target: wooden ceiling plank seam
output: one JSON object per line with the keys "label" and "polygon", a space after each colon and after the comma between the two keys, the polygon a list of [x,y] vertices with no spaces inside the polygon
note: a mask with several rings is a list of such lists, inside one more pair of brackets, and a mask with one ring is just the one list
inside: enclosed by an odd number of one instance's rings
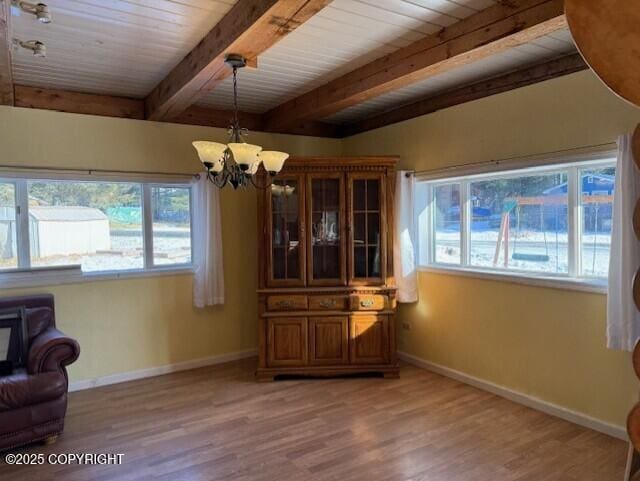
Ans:
{"label": "wooden ceiling plank seam", "polygon": [[[361,18],[357,15],[342,11],[333,7],[331,7],[320,12],[307,27],[314,27],[335,34],[347,36],[351,39],[356,39],[361,38],[360,32],[367,32],[367,28],[361,26]],[[373,40],[379,43],[387,43],[397,48],[403,47],[425,36],[424,33],[408,30],[401,26],[396,26],[382,22],[377,22],[376,25],[386,25],[385,30],[396,32],[395,37],[385,41],[377,40]],[[443,27],[433,26],[430,30],[429,34],[440,31]],[[309,28],[304,29],[308,33]]]}
{"label": "wooden ceiling plank seam", "polygon": [[[427,35],[434,31],[455,23],[457,19],[435,12],[434,17],[448,17],[447,21],[437,23],[433,21],[408,16],[398,12],[383,8],[383,6],[371,7],[356,0],[351,0],[353,3],[362,5],[363,7],[351,8],[343,3],[340,7],[334,6],[333,8],[348,15],[356,15],[361,18],[378,23],[387,24],[394,27],[398,27],[415,31],[423,35]],[[402,19],[409,19],[414,26],[407,25],[407,21]],[[379,15],[378,19],[375,15]]]}
{"label": "wooden ceiling plank seam", "polygon": [[173,57],[184,48],[184,42],[176,43],[163,36],[163,43],[148,44],[149,39],[142,35],[127,35],[123,32],[119,32],[117,37],[94,29],[90,31],[86,30],[79,32],[77,28],[64,26],[58,23],[54,31],[50,30],[43,31],[37,28],[21,28],[21,37],[36,37],[50,44],[56,44],[57,50],[84,49],[88,48],[99,49],[103,52],[124,49],[137,52],[141,55],[148,56],[160,55],[169,58]]}
{"label": "wooden ceiling plank seam", "polygon": [[140,75],[130,77],[133,81],[137,80],[146,84],[153,83],[153,79],[162,79],[162,73],[159,69],[144,63],[137,63],[133,58],[129,60],[125,67],[118,64],[117,58],[107,59],[103,62],[83,62],[82,66],[78,66],[72,57],[65,55],[57,55],[47,57],[56,62],[53,66],[51,62],[44,63],[38,61],[39,59],[18,60],[14,58],[14,73],[17,68],[30,69],[44,69],[48,68],[59,73],[68,73],[77,72],[87,76],[96,75],[101,76],[105,74],[111,75],[115,75],[119,73],[130,74],[135,71],[146,78],[140,78]]}
{"label": "wooden ceiling plank seam", "polygon": [[[421,33],[398,26],[378,22],[375,27],[368,27],[355,22],[362,20],[354,14],[347,15],[335,9],[339,18],[333,18],[327,14],[322,16],[322,21],[313,22],[313,28],[322,31],[315,36],[321,39],[327,39],[323,34],[327,33],[344,37],[345,41],[356,42],[365,40],[371,44],[370,48],[375,49],[374,43],[380,46],[386,46],[395,50],[403,47],[425,37],[425,35],[431,35],[440,31],[442,27],[435,26],[424,33]],[[384,32],[388,38],[384,39],[379,38],[378,32]],[[305,29],[307,34],[311,34],[310,29]]]}
{"label": "wooden ceiling plank seam", "polygon": [[158,85],[149,95],[145,102],[148,118],[155,119],[179,115],[185,108],[193,104],[210,89],[230,74],[229,70],[224,64],[224,53],[232,51],[248,58],[254,58],[299,26],[328,4],[331,0],[240,0],[225,16],[201,41]]}
{"label": "wooden ceiling plank seam", "polygon": [[[108,17],[99,17],[83,11],[74,11],[57,8],[51,10],[56,19],[47,28],[53,31],[63,27],[80,31],[99,32],[105,35],[113,34],[113,27],[137,33],[142,39],[149,35],[158,37],[167,35],[179,43],[184,43],[185,39],[190,42],[194,39],[200,39],[208,30],[206,24],[218,21],[217,15],[210,19],[198,18],[198,26],[192,22],[184,28],[163,29],[160,25],[152,21],[139,22],[115,20]],[[16,21],[25,26],[38,27],[23,17],[17,17]]]}
{"label": "wooden ceiling plank seam", "polygon": [[123,2],[116,0],[110,0],[111,10],[116,10],[124,3],[136,6],[144,11],[153,10],[172,15],[183,17],[194,17],[200,15],[216,12],[221,16],[230,8],[229,4],[216,1],[211,1],[197,5],[199,6],[183,4],[179,2],[151,0],[127,0]]}
{"label": "wooden ceiling plank seam", "polygon": [[113,81],[127,82],[144,87],[148,92],[149,84],[153,83],[153,79],[161,76],[156,73],[150,72],[146,73],[152,78],[141,78],[135,75],[134,72],[145,73],[143,69],[132,69],[120,71],[116,71],[108,65],[101,65],[92,70],[79,70],[63,62],[57,64],[65,68],[62,72],[59,68],[51,68],[35,64],[29,65],[14,65],[13,71],[14,77],[24,74],[27,78],[32,71],[34,75],[41,73],[48,73],[53,78],[67,78],[84,79],[88,81],[115,80]]}
{"label": "wooden ceiling plank seam", "polygon": [[115,25],[126,28],[130,28],[147,31],[152,34],[164,33],[182,36],[193,33],[189,25],[181,25],[174,23],[142,17],[134,17],[129,15],[111,16],[101,16],[97,19],[95,14],[66,8],[56,7],[59,14],[67,16],[69,18],[75,18],[79,19],[79,23],[93,24],[97,22],[104,24]]}
{"label": "wooden ceiling plank seam", "polygon": [[524,43],[566,26],[563,13],[562,0],[512,0],[503,4],[498,4],[471,16],[443,30],[436,36],[428,37],[394,53],[389,54],[333,80],[328,83],[273,109],[267,113],[267,121],[271,126],[287,123],[300,118],[322,118],[374,96],[405,86],[425,78]]}
{"label": "wooden ceiling plank seam", "polygon": [[[111,8],[110,5],[114,5],[113,2],[106,2],[103,0],[87,1],[79,2],[72,0],[56,0],[56,4],[52,6],[53,14],[57,11],[67,14],[81,14],[90,16],[101,21],[107,19],[128,23],[139,24],[152,24],[158,21],[158,25],[174,25],[180,28],[187,28],[195,21],[202,21],[203,15],[194,14],[187,17],[163,11],[157,8],[141,7],[136,8],[131,3],[120,1],[115,3],[121,8]],[[223,15],[214,13],[209,15],[220,17]],[[127,5],[132,5],[124,9]]]}
{"label": "wooden ceiling plank seam", "polygon": [[[478,11],[456,3],[447,1],[445,2],[438,2],[444,6],[438,7],[437,2],[429,2],[426,4],[421,4],[406,0],[400,0],[400,2],[404,7],[408,14],[414,7],[418,9],[427,10],[432,12],[450,17],[458,21]],[[365,3],[370,3],[366,0],[359,0]],[[412,10],[416,12],[420,10]]]}

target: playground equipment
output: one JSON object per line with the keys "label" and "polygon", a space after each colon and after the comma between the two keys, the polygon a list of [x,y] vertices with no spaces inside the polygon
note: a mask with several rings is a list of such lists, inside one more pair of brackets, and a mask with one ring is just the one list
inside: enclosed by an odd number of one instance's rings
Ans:
{"label": "playground equipment", "polygon": [[[520,260],[536,262],[548,262],[550,258],[548,248],[546,230],[544,227],[544,205],[540,203],[540,223],[543,234],[544,240],[545,254],[541,254],[523,253],[517,252],[517,244],[521,231],[521,207],[519,204],[516,208],[517,224],[516,234],[514,240],[514,251],[512,255],[512,260]],[[558,243],[557,220],[557,211],[556,213],[556,252],[557,250]]]}
{"label": "playground equipment", "polygon": [[[509,241],[511,216],[514,212],[516,216],[516,232],[514,237],[512,259],[533,262],[546,262],[550,260],[548,239],[544,219],[544,210],[546,206],[554,206],[555,248],[556,268],[559,261],[559,206],[567,206],[568,200],[566,195],[557,195],[553,196],[541,196],[508,198],[504,200],[498,237],[492,266],[497,267],[500,259],[500,252],[503,251],[503,260],[505,269],[509,267]],[[545,254],[518,252],[518,242],[521,238],[521,212],[522,206],[540,206],[540,229],[543,234]],[[613,195],[583,195],[582,206],[591,204],[595,205],[594,244],[592,264],[595,271],[596,249],[598,230],[598,220],[599,208],[601,204],[613,204]]]}

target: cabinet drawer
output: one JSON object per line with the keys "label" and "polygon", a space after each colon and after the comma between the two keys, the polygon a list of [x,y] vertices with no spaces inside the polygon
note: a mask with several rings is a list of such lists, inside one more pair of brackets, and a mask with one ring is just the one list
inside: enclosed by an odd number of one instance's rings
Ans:
{"label": "cabinet drawer", "polygon": [[348,298],[345,296],[309,296],[309,310],[345,310],[347,307],[347,302]]}
{"label": "cabinet drawer", "polygon": [[350,309],[356,311],[377,311],[386,309],[388,305],[388,299],[386,295],[372,294],[374,295],[358,295],[350,295]]}
{"label": "cabinet drawer", "polygon": [[269,296],[267,302],[267,309],[271,311],[288,310],[308,310],[308,301],[307,296],[301,295],[290,295],[284,296]]}

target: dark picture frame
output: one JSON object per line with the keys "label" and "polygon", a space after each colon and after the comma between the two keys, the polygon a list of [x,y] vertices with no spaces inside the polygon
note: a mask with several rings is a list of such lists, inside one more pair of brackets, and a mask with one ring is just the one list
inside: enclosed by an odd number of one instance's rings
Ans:
{"label": "dark picture frame", "polygon": [[0,330],[10,329],[8,340],[8,345],[0,346],[0,354],[6,350],[6,355],[2,358],[0,358],[0,362],[3,366],[3,370],[26,366],[27,362],[28,346],[28,336],[26,318],[26,311],[23,305],[19,307],[15,307],[0,309]]}

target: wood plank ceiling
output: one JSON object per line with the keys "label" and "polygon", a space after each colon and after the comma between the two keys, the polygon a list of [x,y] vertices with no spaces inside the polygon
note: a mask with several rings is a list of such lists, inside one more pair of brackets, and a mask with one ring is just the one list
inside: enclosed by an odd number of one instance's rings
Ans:
{"label": "wood plank ceiling", "polygon": [[51,9],[53,22],[44,26],[25,13],[11,17],[13,36],[24,40],[39,39],[47,45],[47,58],[38,58],[23,50],[16,51],[13,58],[14,82],[18,84],[140,98],[145,97],[200,41],[214,25],[218,23],[234,4],[234,0],[185,0],[178,2],[167,0],[45,0]]}
{"label": "wood plank ceiling", "polygon": [[[84,106],[75,110],[88,114],[101,101],[94,96],[66,98],[65,91],[125,97],[116,101],[114,109],[102,109],[98,114],[144,118],[144,98],[147,104],[147,118],[225,126],[232,103],[232,84],[227,72],[215,73],[220,56],[232,49],[257,50],[257,69],[243,69],[239,75],[240,108],[250,129],[334,136],[347,135],[383,125],[381,114],[392,110],[396,113],[388,118],[402,119],[452,102],[441,98],[454,91],[458,102],[480,97],[586,68],[576,53],[571,37],[565,27],[561,0],[332,0],[240,0],[235,10],[257,9],[256,18],[249,22],[233,21],[232,29],[220,20],[233,18],[235,0],[47,0],[54,22],[43,26],[30,15],[10,16],[11,36],[24,40],[41,39],[47,46],[47,58],[38,58],[23,49],[12,53],[13,84],[38,88],[16,90],[16,105],[74,111],[74,102]],[[271,25],[276,15],[265,21],[268,10],[282,17],[275,32],[260,31],[260,37],[246,41],[262,20]],[[204,86],[181,94],[200,74]],[[216,44],[217,52],[205,44],[207,36],[228,42]],[[424,62],[412,72],[406,62]],[[0,54],[0,95],[2,91],[2,58]],[[195,54],[202,65],[193,70]],[[499,79],[488,87],[486,80]],[[169,105],[178,106],[169,114]]]}
{"label": "wood plank ceiling", "polygon": [[[423,0],[419,2],[364,0],[335,0],[311,19],[301,28],[262,55],[260,59],[260,67],[256,70],[243,72],[240,86],[242,107],[245,111],[262,113],[387,54],[409,45],[493,4],[487,0],[468,0],[458,3],[446,0]],[[221,107],[230,107],[232,87],[231,81],[226,81],[202,101],[201,105]]]}

